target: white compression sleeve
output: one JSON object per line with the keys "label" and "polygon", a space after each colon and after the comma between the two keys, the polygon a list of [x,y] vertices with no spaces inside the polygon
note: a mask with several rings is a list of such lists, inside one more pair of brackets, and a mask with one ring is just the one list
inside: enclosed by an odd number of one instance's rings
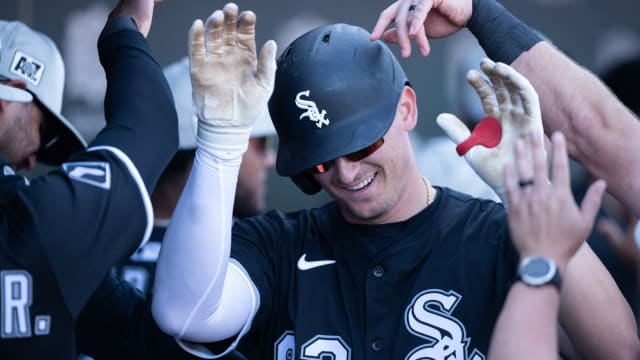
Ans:
{"label": "white compression sleeve", "polygon": [[163,331],[180,339],[195,342],[212,342],[226,339],[239,333],[250,320],[257,307],[257,293],[250,280],[240,278],[233,271],[227,272],[230,254],[233,205],[237,179],[242,153],[232,158],[223,158],[217,154],[198,148],[192,171],[174,213],[164,238],[157,268],[152,309],[154,318]]}

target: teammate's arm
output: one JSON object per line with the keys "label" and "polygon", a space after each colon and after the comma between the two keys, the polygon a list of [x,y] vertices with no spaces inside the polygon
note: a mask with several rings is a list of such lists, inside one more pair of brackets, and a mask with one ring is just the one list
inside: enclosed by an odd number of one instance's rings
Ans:
{"label": "teammate's arm", "polygon": [[215,342],[246,333],[259,304],[258,294],[251,280],[240,265],[229,261],[230,252],[233,202],[241,158],[247,148],[251,127],[264,108],[273,88],[275,72],[275,43],[271,41],[266,43],[257,57],[255,41],[255,14],[247,10],[239,14],[236,4],[227,4],[224,9],[215,11],[204,24],[197,19],[191,27],[189,50],[194,103],[198,120],[197,149],[192,171],[165,235],[157,269],[152,310],[155,319],[163,330],[179,339],[194,342]]}
{"label": "teammate's arm", "polygon": [[[539,136],[531,136],[533,167],[528,166],[530,162],[521,140],[516,143],[514,158],[516,163],[507,163],[504,172],[504,181],[509,204],[508,219],[512,241],[522,260],[531,256],[545,256],[555,263],[560,279],[564,279],[568,262],[575,253],[591,230],[606,185],[602,180],[591,185],[580,207],[574,201],[570,186],[568,159],[564,137],[559,132],[552,135],[552,175],[549,182],[543,144]],[[560,302],[560,288],[551,283],[539,286],[526,285],[522,280],[516,282],[510,290],[497,322],[491,342],[488,359],[557,359],[557,319]],[[519,180],[534,179],[533,185],[519,186]]]}
{"label": "teammate's arm", "polygon": [[566,134],[570,156],[581,164],[593,175],[607,180],[609,191],[639,217],[640,213],[640,173],[640,143],[634,140],[640,136],[640,121],[594,74],[577,64],[548,42],[541,42],[517,58],[513,63],[514,67],[529,79],[539,92],[543,119],[546,132],[561,131]]}
{"label": "teammate's arm", "polygon": [[177,147],[177,120],[170,91],[161,69],[154,60],[137,23],[148,30],[154,6],[154,0],[121,0],[103,30],[99,43],[99,52],[107,77],[107,91],[105,99],[105,113],[107,125],[86,150],[71,156],[62,168],[35,180],[23,194],[28,216],[21,216],[28,232],[32,232],[45,249],[60,292],[74,318],[92,292],[114,263],[140,245],[150,231],[152,224],[152,212],[148,191],[153,186]]}
{"label": "teammate's arm", "polygon": [[99,133],[89,146],[89,149],[107,147],[123,151],[137,169],[148,191],[151,191],[164,168],[176,151],[178,142],[177,129],[177,116],[169,86],[145,39],[150,29],[154,5],[154,0],[128,0],[119,2],[109,16],[108,24],[101,34],[98,43],[100,60],[105,70],[107,81],[107,88],[105,98],[105,115],[107,127]]}

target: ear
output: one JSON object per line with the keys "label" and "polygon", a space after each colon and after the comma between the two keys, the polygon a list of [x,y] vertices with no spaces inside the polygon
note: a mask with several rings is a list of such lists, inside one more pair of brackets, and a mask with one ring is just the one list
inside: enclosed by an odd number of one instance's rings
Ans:
{"label": "ear", "polygon": [[[27,85],[24,81],[18,80],[8,80],[1,83],[4,85],[16,88],[23,90],[27,90]],[[4,111],[9,102],[9,101],[4,100],[0,99],[0,112]]]}
{"label": "ear", "polygon": [[417,123],[418,113],[416,99],[416,95],[412,88],[408,86],[405,86],[402,92],[398,103],[397,114],[402,122],[403,129],[408,132],[414,129]]}

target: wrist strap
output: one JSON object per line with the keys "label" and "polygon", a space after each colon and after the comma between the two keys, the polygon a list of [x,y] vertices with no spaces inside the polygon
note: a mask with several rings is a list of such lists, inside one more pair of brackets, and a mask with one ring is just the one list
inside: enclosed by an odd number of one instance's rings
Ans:
{"label": "wrist strap", "polygon": [[524,52],[528,50],[539,42],[544,40],[542,36],[536,31],[525,24],[506,10],[505,8],[494,0],[473,0],[473,8],[471,17],[467,25],[468,28],[478,40],[481,46],[492,60],[505,63],[510,64]]}

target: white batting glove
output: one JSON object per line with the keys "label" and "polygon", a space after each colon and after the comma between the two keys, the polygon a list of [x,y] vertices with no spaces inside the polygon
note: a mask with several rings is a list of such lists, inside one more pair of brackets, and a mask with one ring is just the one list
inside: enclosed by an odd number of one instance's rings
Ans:
{"label": "white batting glove", "polygon": [[198,120],[197,142],[200,147],[226,158],[236,158],[242,155],[247,148],[251,129],[255,121],[262,113],[273,90],[276,66],[275,57],[277,47],[275,41],[267,41],[256,58],[255,29],[256,15],[250,11],[244,11],[238,15],[238,6],[229,2],[222,10],[217,10],[209,17],[204,25],[201,20],[196,20],[190,30],[189,55],[194,107]]}
{"label": "white batting glove", "polygon": [[516,139],[521,138],[525,141],[527,152],[531,152],[530,139],[526,134],[533,131],[544,140],[542,121],[538,96],[530,82],[510,66],[503,63],[496,63],[486,58],[481,61],[481,68],[488,78],[488,82],[478,71],[472,70],[467,74],[467,78],[480,97],[486,116],[495,120],[486,118],[477,125],[472,134],[465,124],[452,114],[440,114],[437,119],[437,123],[457,146],[458,153],[464,156],[467,162],[482,179],[486,183],[492,188],[506,205],[506,197],[504,193],[503,172],[505,162],[513,162],[513,146]]}

